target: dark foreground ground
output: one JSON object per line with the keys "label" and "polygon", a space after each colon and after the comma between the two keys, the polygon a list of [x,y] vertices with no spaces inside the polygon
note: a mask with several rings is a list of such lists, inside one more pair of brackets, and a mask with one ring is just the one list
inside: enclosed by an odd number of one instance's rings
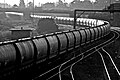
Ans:
{"label": "dark foreground ground", "polygon": [[[108,80],[107,77],[103,64],[102,60],[100,56],[96,51],[94,54],[85,59],[81,61],[74,65],[76,66],[73,67],[73,71],[74,79],[77,80]],[[114,61],[116,65],[120,72],[120,38],[115,41],[114,42],[114,43],[108,45],[104,48],[112,57],[112,58]],[[108,67],[112,76],[110,77],[116,77],[116,76],[114,73],[113,66],[109,61],[107,65],[110,67]],[[70,74],[67,73],[69,73],[66,69],[66,72],[62,75],[66,75],[64,76],[68,78],[66,79],[64,80],[72,80],[68,77],[70,77]],[[115,80],[119,80],[116,78],[115,78]]]}

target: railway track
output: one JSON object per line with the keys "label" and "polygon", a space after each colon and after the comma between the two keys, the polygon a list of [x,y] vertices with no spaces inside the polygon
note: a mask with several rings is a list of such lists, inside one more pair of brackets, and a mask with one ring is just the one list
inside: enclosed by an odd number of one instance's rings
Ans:
{"label": "railway track", "polygon": [[119,80],[120,78],[120,71],[119,73],[118,69],[115,64],[113,60],[109,54],[108,52],[107,52],[102,48],[98,50],[98,52],[100,55],[102,59],[104,67],[105,67],[105,69],[107,76],[108,80]]}
{"label": "railway track", "polygon": [[[94,50],[91,54],[96,52],[100,55],[103,62],[104,67],[108,78],[108,80],[119,80],[120,78],[120,73],[113,60],[109,53],[103,49],[103,47],[111,43],[112,41],[110,40],[116,39],[120,36],[118,35],[120,33],[116,32],[117,34],[115,34],[115,36],[107,41],[106,41],[108,44],[105,43],[104,45],[104,43],[97,46],[95,52]],[[69,72],[71,73],[72,79],[72,80],[76,80],[74,77],[74,75],[72,71],[73,67],[74,66],[82,60],[80,58],[78,61],[72,64],[69,70],[71,70]],[[110,67],[109,70],[107,68],[110,66],[106,64],[110,63],[112,66],[112,70]],[[114,73],[114,77],[111,78],[110,76],[113,76],[113,72]],[[85,58],[89,56],[88,54],[86,57],[85,55]],[[102,48],[100,47],[103,46]],[[106,67],[106,65],[107,65],[107,66]],[[112,72],[111,73],[111,71],[112,71]],[[109,75],[109,73],[110,73],[110,74]]]}
{"label": "railway track", "polygon": [[[41,80],[39,79],[48,80],[52,80],[56,79],[63,80],[65,79],[64,75],[61,74],[63,73],[67,70],[70,70],[68,71],[69,73],[68,74],[72,75],[68,77],[72,78],[69,80],[74,80],[74,77],[72,72],[72,68],[75,64],[91,55],[97,51],[95,50],[98,50],[103,47],[111,43],[119,37],[119,33],[116,31],[112,31],[112,37],[106,38],[101,42],[101,39],[98,44],[96,44],[97,42],[96,43],[92,45],[92,49],[91,47],[90,49],[91,46],[85,47],[87,48],[83,50],[88,50],[84,52],[81,52],[83,53],[79,55],[74,57],[71,59],[67,61],[62,64],[59,65],[44,73],[34,78],[33,80]],[[88,49],[89,47],[89,50],[86,49]],[[81,53],[80,51],[79,53]]]}
{"label": "railway track", "polygon": [[[30,38],[17,40],[11,42],[11,41],[6,43],[6,42],[1,43],[1,51],[3,51],[1,54],[4,54],[0,61],[1,61],[2,65],[0,78],[3,79],[11,78],[11,75],[13,75],[13,79],[10,80],[14,80],[18,79],[20,80],[25,78],[23,77],[27,77],[24,79],[28,79],[31,80],[31,79],[35,80],[40,79],[45,80],[58,79],[62,80],[63,76],[62,75],[64,72],[65,71],[72,68],[71,66],[75,63],[80,60],[80,61],[89,56],[95,53],[93,52],[116,39],[115,37],[117,34],[117,32],[113,31],[110,32],[110,24],[108,21],[92,19],[80,18],[77,19],[76,10],[75,10],[74,14],[74,18],[66,17],[57,17],[45,16],[31,15],[32,18],[43,19],[53,19],[57,21],[55,23],[70,25],[73,25],[74,22],[74,29],[66,31],[51,33],[53,34],[47,34]],[[76,29],[75,30],[76,26],[80,26],[87,27],[84,29]],[[69,72],[71,79],[74,79],[74,75],[73,77],[72,72],[73,71]],[[11,55],[8,55],[10,51],[13,51]],[[10,45],[11,48],[9,48]],[[9,69],[9,70],[6,69],[10,68]],[[7,54],[7,59],[6,57]],[[14,52],[14,56],[13,54]],[[10,63],[10,67],[9,65]],[[17,78],[16,76],[17,74]]]}
{"label": "railway track", "polygon": [[[95,80],[97,79],[95,78],[97,78],[104,74],[104,76],[105,80],[119,80],[120,78],[120,71],[119,73],[118,69],[115,64],[113,60],[109,54],[110,53],[108,53],[103,49],[105,48],[101,48],[98,50],[94,51],[92,55],[89,56],[91,57],[86,58],[86,61],[85,59],[81,61],[80,60],[72,64],[70,70],[69,68],[72,77],[71,80],[78,80],[80,78],[82,78],[82,80],[92,80],[90,79]],[[85,72],[85,75],[87,75],[83,77],[83,76],[80,76],[81,75],[82,75],[81,72]],[[80,70],[77,71],[76,69],[77,69],[80,68],[84,70],[82,71],[83,70],[78,71]],[[76,77],[76,73],[77,75],[79,74],[80,77],[78,78]],[[94,63],[89,62],[92,61],[93,61],[96,60],[98,60],[94,62],[96,63],[92,62]],[[100,71],[104,72],[106,73],[102,73],[101,75]],[[97,59],[94,59],[94,57],[97,57]],[[91,78],[89,79],[85,79],[85,77],[87,78]],[[84,66],[87,66],[87,69],[86,67]],[[91,64],[93,65],[92,67]],[[92,79],[93,77],[94,79]],[[85,67],[85,70],[84,68]],[[102,80],[102,77],[101,78]]]}

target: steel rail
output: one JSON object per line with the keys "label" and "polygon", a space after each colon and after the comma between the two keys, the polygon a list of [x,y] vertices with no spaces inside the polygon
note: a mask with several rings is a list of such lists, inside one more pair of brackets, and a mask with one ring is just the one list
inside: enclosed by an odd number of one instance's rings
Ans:
{"label": "steel rail", "polygon": [[[72,80],[76,80],[74,78],[73,71],[72,70],[74,65],[79,62],[81,61],[81,59],[80,59],[71,65],[69,66],[71,66],[70,69],[70,73],[72,77]],[[95,53],[96,51],[94,49],[94,51],[83,58],[82,61],[84,59]]]}
{"label": "steel rail", "polygon": [[79,11],[90,12],[120,12],[120,10],[84,10],[76,9],[75,12]]}
{"label": "steel rail", "polygon": [[[61,68],[67,63],[63,63],[63,65],[62,63],[59,69],[59,79],[62,80],[61,76],[61,72],[62,72],[68,68],[70,67],[70,65],[65,68],[61,70]],[[83,58],[83,54],[82,57],[80,60],[84,59]]]}
{"label": "steel rail", "polygon": [[[74,80],[74,77],[72,72],[72,67],[78,62],[81,61],[83,59],[93,54],[95,51],[92,52],[93,52],[88,54],[87,56],[85,56],[84,58],[80,59],[76,62],[71,65],[68,66],[65,70],[70,67],[70,73],[72,77],[72,80]],[[99,45],[99,46],[96,46],[98,47],[104,44],[105,45],[106,43],[110,42],[112,39],[114,39],[116,36],[115,36],[115,33],[113,37],[105,42]],[[95,48],[96,49],[96,47],[93,47],[93,48],[83,53],[82,53],[83,55],[87,52],[89,52],[91,50]],[[60,74],[63,70],[62,70],[61,71],[59,70],[59,77],[60,77],[60,80],[61,80],[61,74]],[[66,62],[63,65],[61,65],[61,67],[66,64]],[[98,49],[100,49],[99,47]],[[71,66],[71,67],[70,66]]]}
{"label": "steel rail", "polygon": [[[89,54],[85,56],[84,55],[85,53],[90,51],[94,49],[94,50],[98,48],[99,49],[104,46],[109,44],[114,41],[114,37],[116,40],[115,36],[116,37],[115,33],[118,33],[114,31],[113,30],[114,34],[114,36],[112,38],[101,44],[86,51],[82,53],[75,57],[74,57],[67,61],[62,64],[59,65],[54,68],[53,68],[50,70],[42,74],[37,77],[36,77],[33,79],[31,80],[34,80],[38,78],[43,76],[44,75],[45,75],[50,72],[56,69],[60,69],[57,71],[60,71],[56,73],[48,79],[46,80],[48,80],[55,76],[59,74],[59,77],[61,77],[60,74],[61,73],[60,68],[67,63],[75,59],[76,58],[82,56],[80,55],[84,56],[84,58],[85,58],[91,55],[92,54],[94,53]],[[67,70],[65,69],[69,68],[69,66],[72,66],[70,65],[68,66],[67,66],[68,67],[63,70],[61,71]],[[71,72],[70,72],[71,74],[73,73]],[[59,79],[61,80],[61,78]],[[119,37],[117,37],[117,38],[118,38]],[[73,78],[73,75],[72,76]],[[82,58],[82,59],[83,59],[83,58]]]}
{"label": "steel rail", "polygon": [[102,49],[109,57],[112,63],[115,68],[115,69],[119,75],[120,77],[120,73],[118,69],[111,56],[106,50],[102,48]]}
{"label": "steel rail", "polygon": [[[118,39],[119,38],[119,33],[115,31],[116,34],[117,34],[117,38],[114,33],[114,37],[111,38],[112,38],[105,42],[105,43],[103,43],[97,46],[101,46],[102,45],[105,44],[104,46],[105,46],[111,43],[111,42],[113,42],[113,41],[111,41],[113,38]],[[74,76],[72,72],[72,69],[75,64],[82,60],[79,60],[71,65],[70,71],[71,75],[73,77],[73,80],[74,80]],[[97,47],[94,47],[96,50],[93,53],[99,50],[101,47],[98,47],[98,50]],[[107,69],[106,69],[106,66],[105,68],[108,76],[109,76]],[[92,54],[87,55],[85,58],[86,58]],[[111,80],[110,77],[108,77],[109,78],[109,80]],[[107,42],[108,44],[105,44]],[[115,37],[116,37],[116,38]],[[109,43],[108,42],[109,42]],[[118,69],[117,69],[118,70]],[[119,73],[119,72],[118,73]]]}
{"label": "steel rail", "polygon": [[[111,77],[112,80],[116,79],[117,78],[117,79],[120,79],[120,74],[114,62],[109,54],[109,53],[104,50],[103,47],[98,50],[98,52],[103,58],[104,59],[104,62],[105,60],[110,62],[113,67],[113,69],[111,69],[117,71],[114,73],[116,77],[113,77],[113,79],[112,79],[112,77]],[[108,73],[111,74],[111,72],[110,72],[111,70],[108,68],[108,72],[106,72],[108,76],[109,79],[109,76]],[[110,58],[107,60],[105,58],[107,57],[107,58]],[[105,62],[105,64],[109,64]],[[105,56],[105,55],[107,55]],[[106,65],[107,66],[107,65]],[[108,67],[109,67],[109,66]],[[116,73],[116,74],[115,73]],[[111,75],[112,76],[112,75]]]}
{"label": "steel rail", "polygon": [[99,51],[97,51],[99,54],[101,56],[104,67],[107,74],[108,79],[111,80],[111,78],[106,65],[104,59],[102,55]]}

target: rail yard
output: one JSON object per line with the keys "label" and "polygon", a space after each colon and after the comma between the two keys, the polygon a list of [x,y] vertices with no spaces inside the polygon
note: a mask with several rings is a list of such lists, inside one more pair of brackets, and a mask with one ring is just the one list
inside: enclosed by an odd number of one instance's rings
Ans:
{"label": "rail yard", "polygon": [[[61,11],[63,12],[58,11],[54,12],[54,10],[39,12],[34,12],[30,11],[29,16],[28,14],[25,18],[26,14],[24,10],[22,13],[22,10],[17,12],[12,11],[14,12],[6,11],[5,14],[5,21],[1,20],[0,25],[4,26],[6,24],[4,23],[9,23],[5,29],[1,26],[1,33],[3,36],[3,32],[9,32],[6,34],[10,34],[9,39],[6,39],[6,41],[1,40],[0,45],[0,79],[3,80],[24,80],[22,79],[31,80],[119,80],[120,78],[120,31],[119,24],[114,21],[119,21],[116,16],[120,15],[120,13],[119,15],[120,10],[82,10],[76,9],[73,11]],[[20,19],[22,20],[16,20],[18,19],[16,18]]]}

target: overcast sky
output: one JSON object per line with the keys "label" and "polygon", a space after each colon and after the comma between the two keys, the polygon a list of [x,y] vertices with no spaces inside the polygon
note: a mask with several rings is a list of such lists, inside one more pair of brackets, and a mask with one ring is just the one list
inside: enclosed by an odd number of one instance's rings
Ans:
{"label": "overcast sky", "polygon": [[[11,5],[17,4],[18,5],[20,1],[21,0],[4,0],[0,0],[0,3],[4,3],[4,2],[5,1],[6,4],[7,3]],[[36,5],[38,5],[40,2],[42,4],[48,2],[58,2],[60,0],[34,0],[35,4]],[[32,3],[33,0],[24,0],[25,4],[26,4],[26,3],[31,1]],[[65,0],[66,2],[70,3],[71,2],[74,0]],[[92,0],[90,1],[94,1],[96,0]],[[83,1],[85,0],[80,0]],[[63,2],[64,0],[62,0]]]}

